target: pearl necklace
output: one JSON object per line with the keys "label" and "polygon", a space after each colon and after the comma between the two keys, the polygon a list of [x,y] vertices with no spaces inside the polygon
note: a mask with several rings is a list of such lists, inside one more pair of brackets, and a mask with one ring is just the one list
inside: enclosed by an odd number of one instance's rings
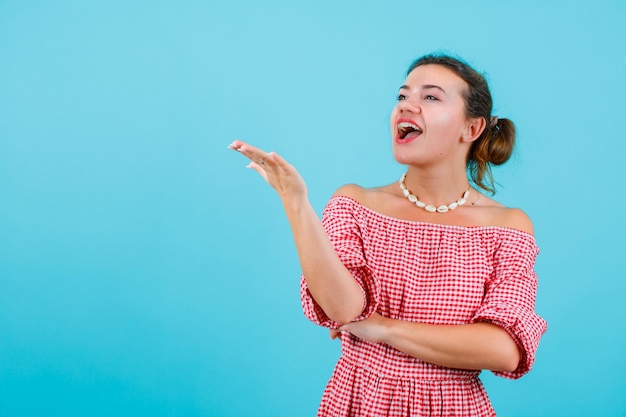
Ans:
{"label": "pearl necklace", "polygon": [[445,213],[465,204],[469,195],[470,188],[463,193],[462,197],[448,205],[443,205],[436,207],[430,204],[428,205],[421,201],[413,194],[406,188],[405,180],[407,175],[406,171],[401,177],[399,183],[404,195],[410,202],[414,203],[417,207],[422,208],[429,212],[434,213],[434,212]]}

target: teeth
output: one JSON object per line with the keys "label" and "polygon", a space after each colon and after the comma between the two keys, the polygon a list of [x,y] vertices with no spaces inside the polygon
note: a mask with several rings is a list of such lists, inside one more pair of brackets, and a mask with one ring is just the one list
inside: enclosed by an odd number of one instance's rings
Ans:
{"label": "teeth", "polygon": [[416,125],[412,123],[408,122],[402,122],[397,124],[398,128],[404,129],[409,128],[410,128],[416,131],[421,132],[421,129]]}

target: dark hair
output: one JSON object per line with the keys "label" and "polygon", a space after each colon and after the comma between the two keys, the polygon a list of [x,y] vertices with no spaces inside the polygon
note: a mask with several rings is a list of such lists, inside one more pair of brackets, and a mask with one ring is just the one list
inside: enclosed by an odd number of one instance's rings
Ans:
{"label": "dark hair", "polygon": [[480,137],[472,143],[467,159],[467,167],[472,181],[481,188],[495,194],[491,169],[491,165],[502,165],[510,158],[514,148],[516,132],[514,123],[509,119],[492,116],[492,97],[485,77],[476,71],[468,64],[460,59],[441,54],[430,54],[419,58],[413,62],[407,71],[407,75],[416,68],[423,65],[439,65],[449,69],[466,82],[468,89],[464,92],[465,110],[467,118],[481,117],[485,119],[486,126]]}

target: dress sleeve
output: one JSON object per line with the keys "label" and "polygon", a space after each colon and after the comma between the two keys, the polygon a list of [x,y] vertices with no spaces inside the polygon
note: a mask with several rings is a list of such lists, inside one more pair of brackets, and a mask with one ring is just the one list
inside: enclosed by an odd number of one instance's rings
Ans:
{"label": "dress sleeve", "polygon": [[547,322],[535,313],[535,301],[538,282],[534,267],[535,260],[539,251],[531,235],[526,235],[513,239],[505,239],[495,253],[495,272],[487,286],[483,303],[470,322],[490,322],[503,328],[515,340],[521,355],[519,367],[514,372],[494,372],[495,375],[513,379],[517,379],[530,371],[535,359],[535,354],[541,337],[547,329]]}
{"label": "dress sleeve", "polygon": [[[378,305],[379,293],[379,286],[376,278],[371,268],[367,265],[363,243],[362,228],[359,224],[356,203],[345,197],[334,197],[327,205],[322,216],[322,224],[339,258],[352,274],[363,292],[365,303],[361,314],[354,320],[356,321],[368,318],[375,312]],[[330,319],[313,298],[308,288],[304,275],[302,275],[300,293],[304,313],[307,318],[316,324],[334,329],[341,325]]]}

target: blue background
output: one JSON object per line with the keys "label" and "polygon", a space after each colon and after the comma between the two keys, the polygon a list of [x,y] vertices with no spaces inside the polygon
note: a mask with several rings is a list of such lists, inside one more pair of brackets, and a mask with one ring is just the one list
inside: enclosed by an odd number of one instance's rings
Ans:
{"label": "blue background", "polygon": [[500,202],[525,209],[534,221],[541,252],[536,267],[541,279],[536,309],[550,322],[533,371],[517,382],[482,373],[489,393],[500,416],[626,416],[626,385],[624,235],[624,97],[626,93],[626,5],[620,1],[344,1],[157,1],[0,0],[0,416],[313,416],[339,351],[338,344],[302,316],[298,293],[299,265],[278,198],[227,144],[237,137],[282,154],[300,169],[309,186],[311,202],[319,214],[334,189],[349,181],[371,187],[397,180],[403,169],[391,157],[388,118],[408,64],[418,56],[438,49],[460,55],[487,74],[495,97],[495,113],[517,123],[519,146],[511,162],[495,171]]}

